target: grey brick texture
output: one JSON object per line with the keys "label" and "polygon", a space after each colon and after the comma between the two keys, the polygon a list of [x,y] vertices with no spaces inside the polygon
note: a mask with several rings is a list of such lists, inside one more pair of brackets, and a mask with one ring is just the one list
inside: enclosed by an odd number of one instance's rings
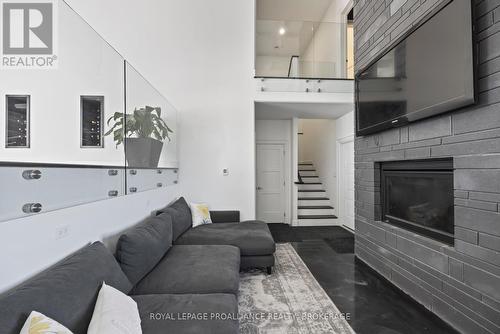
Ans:
{"label": "grey brick texture", "polygon": [[[478,56],[478,104],[471,107],[413,123],[405,127],[357,138],[355,143],[356,189],[356,255],[401,289],[463,333],[500,333],[500,0],[472,0],[475,12],[476,33]],[[454,159],[455,233],[455,246],[449,246],[391,225],[381,222],[380,189],[380,162],[389,161],[433,158],[450,157]],[[355,58],[357,72],[365,66],[424,16],[446,0],[355,0]]]}

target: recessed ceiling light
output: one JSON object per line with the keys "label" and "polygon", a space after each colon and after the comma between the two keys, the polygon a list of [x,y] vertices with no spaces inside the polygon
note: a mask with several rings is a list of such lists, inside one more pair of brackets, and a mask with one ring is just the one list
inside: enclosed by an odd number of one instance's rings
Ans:
{"label": "recessed ceiling light", "polygon": [[283,27],[282,26],[279,30],[279,34],[282,35],[284,35],[286,33],[286,29]]}

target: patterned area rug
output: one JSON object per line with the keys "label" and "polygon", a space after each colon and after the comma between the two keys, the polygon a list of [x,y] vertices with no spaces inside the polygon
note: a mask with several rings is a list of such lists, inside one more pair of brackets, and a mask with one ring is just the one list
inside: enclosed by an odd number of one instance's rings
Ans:
{"label": "patterned area rug", "polygon": [[316,334],[331,333],[342,334],[346,333],[353,334],[354,332],[346,320],[347,315],[341,313],[310,272],[302,260],[290,244],[277,244],[276,259],[273,275],[267,275],[260,271],[255,271],[241,274],[239,300],[240,334]]}

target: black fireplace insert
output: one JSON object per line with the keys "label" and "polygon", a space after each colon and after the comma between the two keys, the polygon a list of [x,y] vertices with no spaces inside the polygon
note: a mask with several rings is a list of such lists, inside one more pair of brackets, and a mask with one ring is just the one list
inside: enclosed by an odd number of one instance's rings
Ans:
{"label": "black fireplace insert", "polygon": [[453,245],[454,241],[454,195],[453,172],[453,159],[436,159],[430,160],[387,162],[381,163],[381,192],[382,220],[389,223],[423,235],[445,243]]}

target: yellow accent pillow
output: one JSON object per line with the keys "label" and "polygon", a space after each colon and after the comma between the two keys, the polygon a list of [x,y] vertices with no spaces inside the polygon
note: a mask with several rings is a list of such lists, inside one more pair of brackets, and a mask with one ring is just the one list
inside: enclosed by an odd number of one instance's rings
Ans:
{"label": "yellow accent pillow", "polygon": [[192,216],[192,224],[193,228],[194,228],[201,225],[212,224],[212,222],[208,205],[203,203],[192,203],[190,204]]}
{"label": "yellow accent pillow", "polygon": [[36,311],[32,311],[21,330],[19,334],[46,334],[50,333],[63,334],[74,334],[65,327],[54,320]]}

